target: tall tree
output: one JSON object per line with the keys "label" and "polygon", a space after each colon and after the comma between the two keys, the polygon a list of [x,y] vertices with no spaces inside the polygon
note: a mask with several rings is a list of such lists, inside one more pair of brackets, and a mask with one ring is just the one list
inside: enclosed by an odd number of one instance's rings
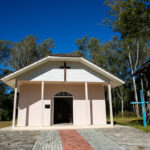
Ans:
{"label": "tall tree", "polygon": [[[100,46],[100,49],[106,49],[102,51],[108,52],[106,53],[105,54],[105,66],[103,65],[108,71],[124,80],[125,81],[127,81],[128,72],[127,63],[126,61],[122,61],[122,60],[126,60],[126,55],[123,54],[123,41],[118,39],[117,37],[112,37],[114,38],[110,41],[105,43]],[[121,103],[121,109],[122,115],[123,117],[124,107],[124,101],[127,99],[126,92],[127,94],[126,85],[123,85],[117,88],[112,90],[112,95],[113,101],[116,105],[117,102],[116,101],[120,99]]]}
{"label": "tall tree", "polygon": [[[110,41],[102,44],[101,45],[98,39],[93,38],[89,38],[86,36],[82,37],[84,38],[78,39],[76,41],[76,45],[78,46],[78,50],[76,50],[81,52],[79,53],[84,53],[82,54],[87,56],[85,57],[97,65],[107,70],[117,76],[125,80],[127,80],[128,71],[127,62],[128,61],[123,61],[121,60],[126,60],[126,55],[124,55],[124,47],[123,40],[118,39],[117,37],[112,37],[114,38]],[[127,92],[125,84],[124,86],[119,87],[112,92],[113,100],[113,101],[115,104],[119,102],[115,98],[120,99],[121,103],[121,108],[122,114],[123,116],[124,106],[124,101],[129,98],[127,98],[126,94]],[[115,107],[114,109],[116,110]],[[116,112],[119,110],[115,111]]]}
{"label": "tall tree", "polygon": [[105,60],[106,55],[105,54],[107,53],[105,48],[102,48],[100,45],[99,39],[93,38],[92,36],[89,40],[88,36],[84,36],[83,38],[80,38],[76,40],[76,43],[75,43],[78,48],[77,53],[79,53],[83,56],[88,59],[92,62],[98,65],[100,65],[105,68],[106,67],[105,64],[106,58]]}
{"label": "tall tree", "polygon": [[[107,23],[112,27],[114,31],[121,33],[121,36],[124,41],[124,48],[126,52],[126,55],[128,55],[128,62],[131,73],[131,75],[144,60],[147,56],[147,53],[145,56],[144,54],[145,47],[147,47],[147,43],[150,37],[149,15],[150,15],[149,10],[150,12],[149,7],[146,1],[147,0],[122,0],[124,1],[116,0],[106,0],[105,3],[109,8],[109,13],[108,11],[109,18],[107,18]],[[135,96],[135,100],[138,102],[137,88],[136,86],[135,77],[132,77],[133,83],[134,92]],[[137,104],[136,106],[136,113],[138,117],[139,115],[139,109]]]}

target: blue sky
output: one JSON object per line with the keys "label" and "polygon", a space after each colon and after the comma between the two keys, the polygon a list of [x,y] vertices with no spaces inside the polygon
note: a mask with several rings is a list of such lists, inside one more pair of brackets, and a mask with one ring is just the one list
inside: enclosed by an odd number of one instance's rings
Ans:
{"label": "blue sky", "polygon": [[75,39],[81,38],[85,35],[89,35],[87,36],[92,37],[98,38],[102,42],[111,40],[113,35],[116,35],[108,27],[99,25],[106,16],[106,7],[103,6],[104,0],[7,0],[3,1],[1,0],[0,7],[1,20],[0,27],[0,40],[20,41],[22,39],[26,37],[24,36],[31,35],[37,36],[40,38],[39,43],[45,39],[50,38],[54,40],[55,44],[55,48],[53,49],[53,53],[68,53],[73,51],[77,49],[75,45]]}

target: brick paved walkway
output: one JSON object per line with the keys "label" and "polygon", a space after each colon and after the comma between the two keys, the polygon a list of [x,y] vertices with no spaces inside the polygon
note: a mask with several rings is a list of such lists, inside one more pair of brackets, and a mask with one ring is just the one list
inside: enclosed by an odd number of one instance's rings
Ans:
{"label": "brick paved walkway", "polygon": [[61,130],[60,133],[60,135],[63,147],[63,150],[94,150],[88,142],[75,130]]}
{"label": "brick paved walkway", "polygon": [[41,131],[41,133],[36,142],[33,148],[33,150],[125,150],[122,148],[111,140],[109,139],[99,132],[97,132],[93,129],[87,130],[86,129],[82,130],[81,129],[79,130],[69,130],[51,131]]}

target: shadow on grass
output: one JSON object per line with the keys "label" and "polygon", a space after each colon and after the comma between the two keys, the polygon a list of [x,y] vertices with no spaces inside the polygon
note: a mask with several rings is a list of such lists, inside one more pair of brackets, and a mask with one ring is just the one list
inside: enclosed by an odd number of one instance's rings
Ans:
{"label": "shadow on grass", "polygon": [[129,122],[128,121],[128,125],[143,125],[143,120],[141,119],[137,120],[133,120]]}
{"label": "shadow on grass", "polygon": [[[138,121],[136,118],[135,120],[131,120],[126,122],[122,121],[114,121],[114,125],[118,125],[116,124],[123,125],[143,125],[143,120],[142,119],[138,119]],[[110,124],[109,120],[107,123]]]}

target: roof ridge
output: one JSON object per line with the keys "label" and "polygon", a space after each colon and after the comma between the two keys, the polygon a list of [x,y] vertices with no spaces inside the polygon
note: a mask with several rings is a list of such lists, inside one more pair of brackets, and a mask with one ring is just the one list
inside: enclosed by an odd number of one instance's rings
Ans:
{"label": "roof ridge", "polygon": [[83,57],[79,54],[75,54],[69,53],[56,53],[54,54],[50,54],[47,56],[51,56],[64,57]]}

